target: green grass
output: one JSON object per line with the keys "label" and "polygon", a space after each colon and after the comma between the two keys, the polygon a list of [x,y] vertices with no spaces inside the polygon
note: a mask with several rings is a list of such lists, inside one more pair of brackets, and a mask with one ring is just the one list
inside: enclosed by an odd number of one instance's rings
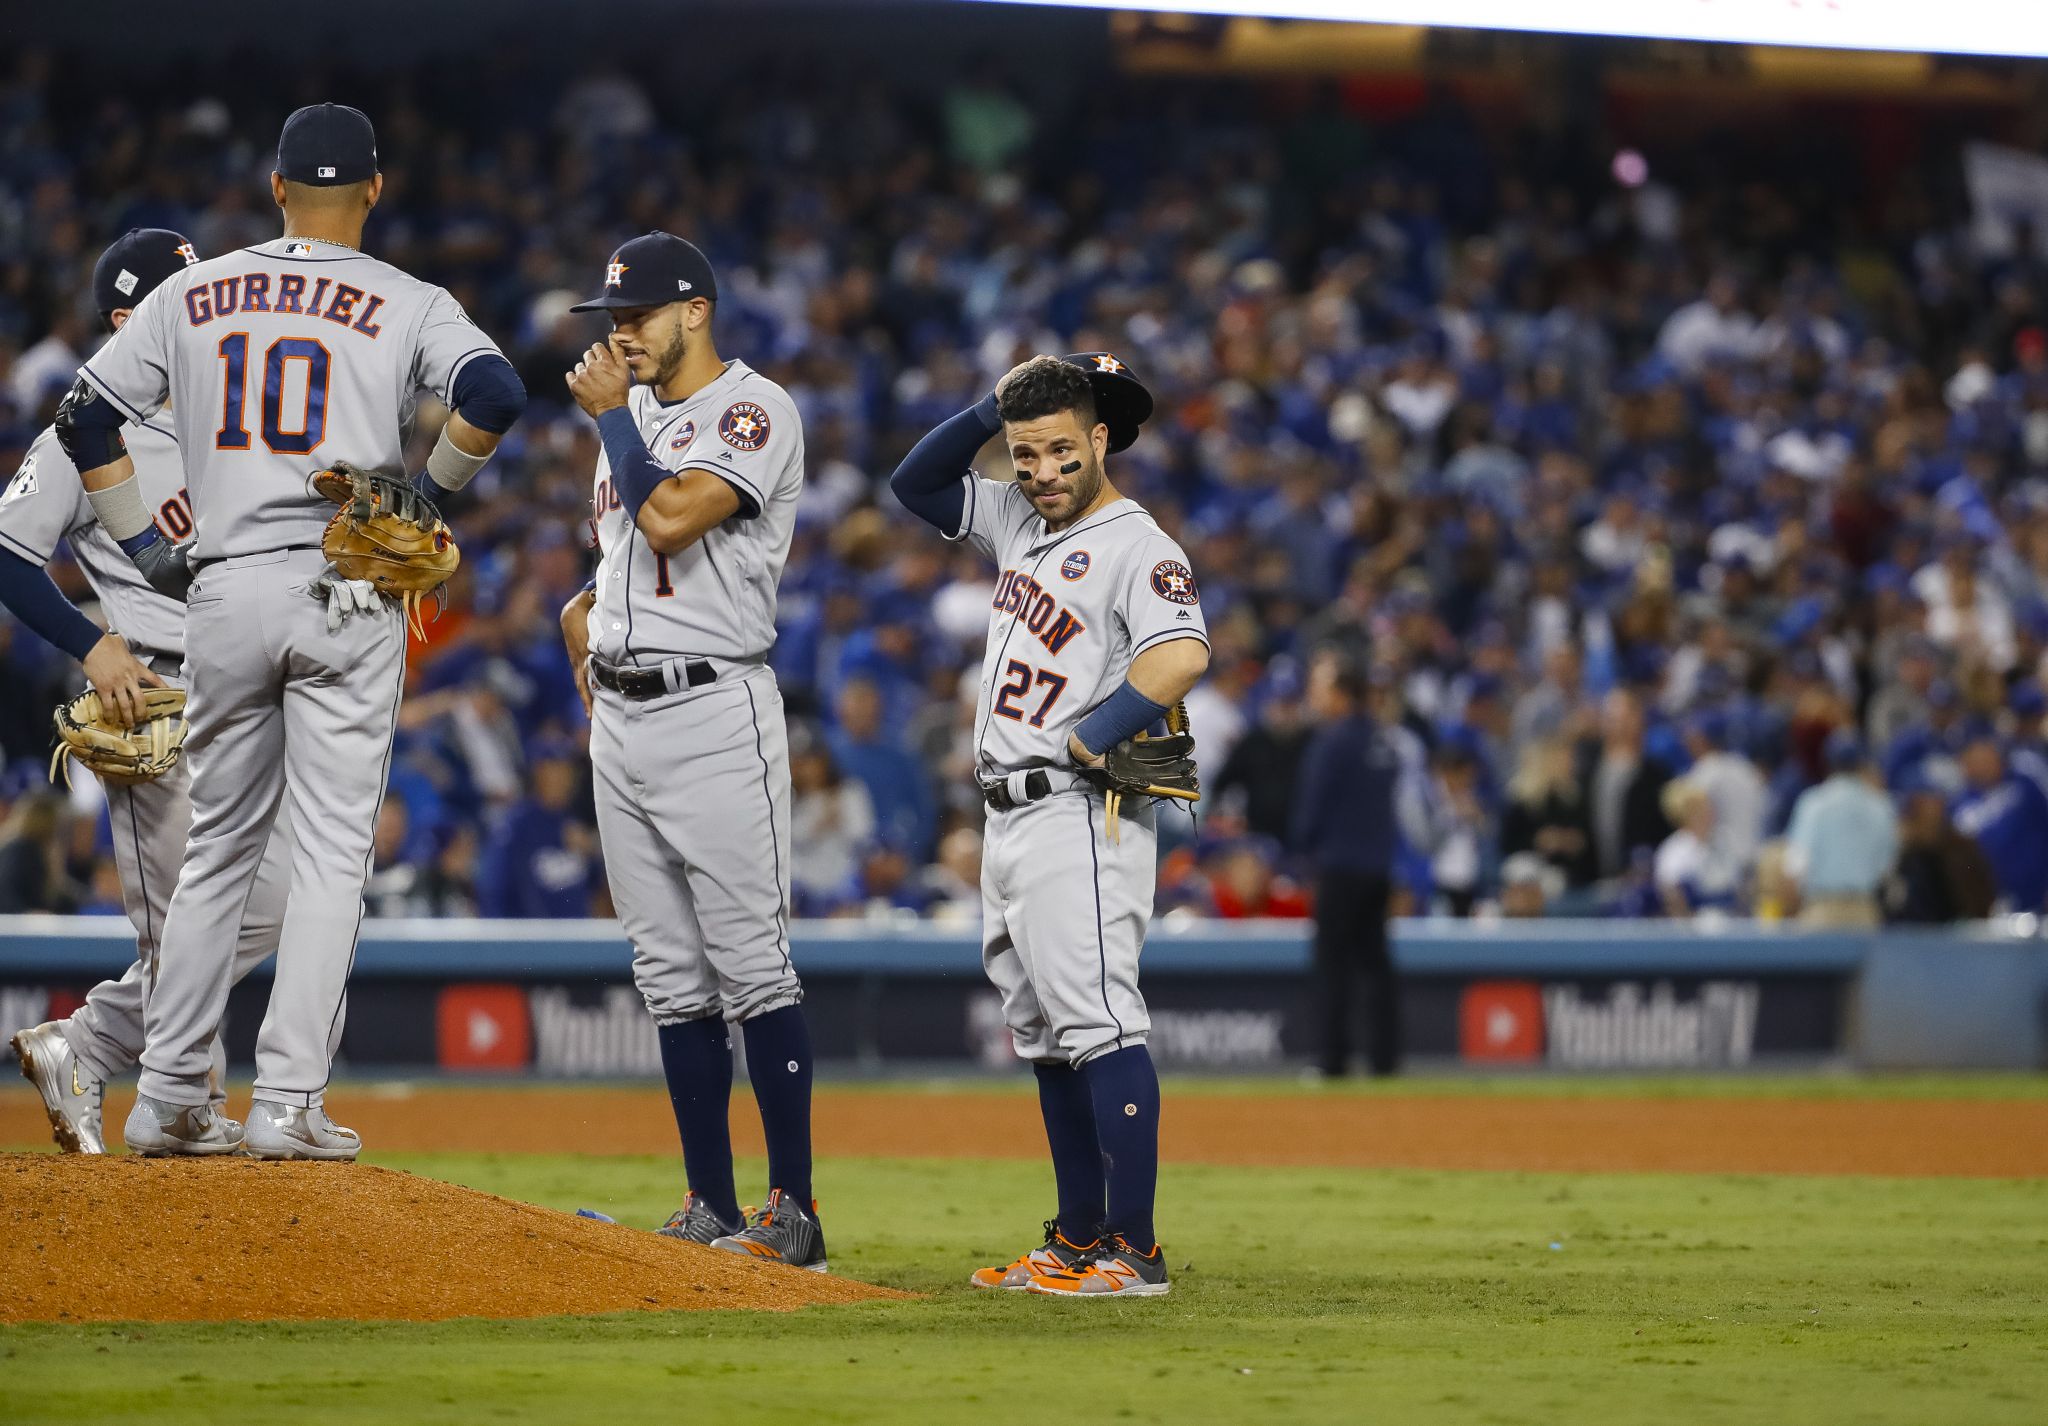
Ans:
{"label": "green grass", "polygon": [[[1168,1299],[1103,1305],[976,1293],[962,1284],[969,1268],[1022,1248],[1045,1212],[1043,1170],[968,1161],[832,1160],[820,1180],[836,1271],[929,1293],[925,1300],[785,1315],[714,1313],[413,1325],[31,1327],[0,1330],[0,1422],[450,1422],[738,1423],[1027,1421],[1324,1422],[2037,1422],[2048,1393],[2048,1181],[1553,1175],[1170,1167],[1161,1213],[1177,1284]],[[674,1205],[675,1169],[663,1160],[479,1155],[386,1156],[379,1162],[558,1207],[591,1206],[648,1225]]]}

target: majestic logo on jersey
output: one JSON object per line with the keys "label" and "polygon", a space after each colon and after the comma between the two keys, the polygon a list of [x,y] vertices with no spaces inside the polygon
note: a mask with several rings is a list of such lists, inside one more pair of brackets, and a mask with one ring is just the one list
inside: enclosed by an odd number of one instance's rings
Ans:
{"label": "majestic logo on jersey", "polygon": [[1087,573],[1090,566],[1090,554],[1084,550],[1077,550],[1066,557],[1061,566],[1062,576],[1069,581],[1077,581]]}
{"label": "majestic logo on jersey", "polygon": [[605,283],[605,287],[616,287],[622,284],[623,274],[629,269],[629,265],[614,260],[607,264]]}
{"label": "majestic logo on jersey", "polygon": [[1194,576],[1187,566],[1175,560],[1164,560],[1157,564],[1151,574],[1151,585],[1158,596],[1176,604],[1191,606],[1198,602],[1199,596]]}
{"label": "majestic logo on jersey", "polygon": [[719,420],[718,433],[724,441],[738,450],[749,452],[760,450],[767,441],[770,431],[770,422],[767,414],[761,406],[751,402],[737,402],[730,406]]}
{"label": "majestic logo on jersey", "polygon": [[1018,621],[1052,653],[1057,654],[1078,634],[1085,631],[1085,625],[1070,612],[1060,607],[1056,599],[1032,577],[1015,570],[1006,570],[999,580],[992,603],[996,611],[1018,615]]}
{"label": "majestic logo on jersey", "polygon": [[187,266],[196,264],[198,260],[196,250],[188,241],[177,246],[174,250],[184,261]]}
{"label": "majestic logo on jersey", "polygon": [[1094,357],[1095,366],[1098,371],[1112,374],[1119,373],[1125,370],[1125,365],[1118,359],[1110,354],[1102,354]]}
{"label": "majestic logo on jersey", "polygon": [[694,438],[696,433],[694,421],[685,420],[670,442],[670,450],[675,451],[683,450]]}

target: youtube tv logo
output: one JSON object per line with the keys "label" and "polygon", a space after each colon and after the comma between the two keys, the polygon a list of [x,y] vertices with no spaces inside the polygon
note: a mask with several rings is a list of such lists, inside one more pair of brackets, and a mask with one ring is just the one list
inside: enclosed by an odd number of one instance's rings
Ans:
{"label": "youtube tv logo", "polygon": [[529,1066],[532,1049],[531,1022],[525,990],[513,984],[457,984],[442,989],[437,1004],[437,1042],[439,1067],[451,1071],[521,1071]]}
{"label": "youtube tv logo", "polygon": [[1544,1053],[1544,1012],[1540,985],[1526,981],[1476,982],[1465,987],[1459,1004],[1460,1056],[1467,1062],[1510,1064],[1538,1062]]}

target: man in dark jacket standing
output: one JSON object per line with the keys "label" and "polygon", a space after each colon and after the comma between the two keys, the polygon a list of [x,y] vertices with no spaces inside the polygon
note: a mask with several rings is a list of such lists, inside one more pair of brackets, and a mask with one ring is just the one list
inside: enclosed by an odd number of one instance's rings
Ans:
{"label": "man in dark jacket standing", "polygon": [[1327,651],[1314,658],[1309,679],[1309,703],[1320,725],[1303,756],[1292,823],[1293,848],[1311,864],[1316,878],[1315,994],[1323,1033],[1318,1065],[1329,1077],[1345,1074],[1350,1047],[1355,979],[1363,977],[1369,1009],[1368,1064],[1375,1075],[1392,1075],[1398,1069],[1401,1052],[1398,994],[1388,943],[1389,878],[1397,841],[1394,801],[1402,764],[1398,752],[1364,710],[1365,675],[1347,656]]}

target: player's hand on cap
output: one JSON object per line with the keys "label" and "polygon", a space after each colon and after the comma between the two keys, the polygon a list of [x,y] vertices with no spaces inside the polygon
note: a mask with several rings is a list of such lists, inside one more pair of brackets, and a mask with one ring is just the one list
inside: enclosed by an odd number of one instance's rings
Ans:
{"label": "player's hand on cap", "polygon": [[144,719],[143,687],[165,687],[162,679],[134,657],[121,635],[110,630],[88,652],[83,661],[83,668],[104,709],[114,713],[124,726],[133,727]]}
{"label": "player's hand on cap", "polygon": [[631,380],[630,368],[610,337],[604,342],[593,344],[565,379],[572,396],[586,413],[594,418],[609,410],[626,406]]}
{"label": "player's hand on cap", "polygon": [[326,627],[329,634],[338,633],[348,618],[355,613],[368,613],[379,609],[382,597],[373,583],[367,580],[351,580],[343,578],[331,571],[325,571],[308,585],[309,592],[326,602]]}

